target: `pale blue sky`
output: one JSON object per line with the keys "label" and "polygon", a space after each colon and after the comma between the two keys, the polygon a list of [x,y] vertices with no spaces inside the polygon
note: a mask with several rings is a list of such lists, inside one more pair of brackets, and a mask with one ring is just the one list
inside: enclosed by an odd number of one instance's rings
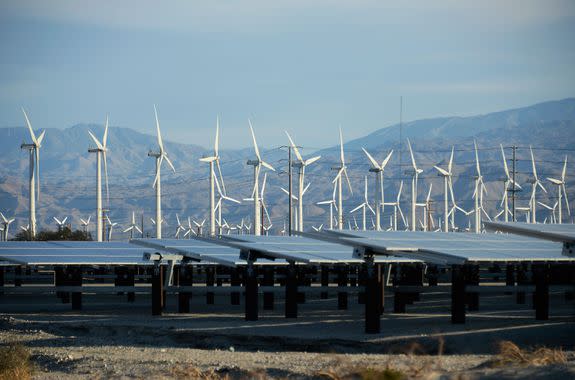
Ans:
{"label": "pale blue sky", "polygon": [[250,143],[246,118],[251,116],[261,145],[274,146],[286,143],[284,129],[289,130],[300,146],[323,147],[337,143],[337,126],[341,123],[347,140],[399,121],[399,95],[404,95],[404,120],[451,115],[471,115],[575,96],[575,0],[458,1],[454,0],[395,2],[362,0],[278,1],[131,1],[25,0],[0,2],[0,126],[24,125],[20,105],[28,110],[35,128],[67,127],[80,122],[103,122],[109,112],[112,124],[153,133],[153,103],[157,104],[165,139],[203,145],[211,144],[216,114],[221,115],[222,147],[247,147]]}

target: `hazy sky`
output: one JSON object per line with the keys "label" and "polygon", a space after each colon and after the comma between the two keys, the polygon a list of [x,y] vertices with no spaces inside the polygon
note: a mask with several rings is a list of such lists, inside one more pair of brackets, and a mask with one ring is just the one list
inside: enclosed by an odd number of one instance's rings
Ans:
{"label": "hazy sky", "polygon": [[34,128],[67,127],[80,122],[103,122],[109,112],[112,125],[129,127],[145,132],[153,132],[153,103],[157,104],[165,139],[208,146],[212,140],[216,114],[221,117],[223,147],[241,147],[250,145],[247,118],[251,117],[261,145],[274,146],[287,143],[283,130],[289,130],[301,146],[322,147],[337,143],[337,126],[341,124],[347,140],[399,121],[399,95],[404,95],[404,120],[447,115],[471,115],[575,96],[575,0],[496,0],[468,1],[454,0],[393,2],[361,0],[278,1],[260,0],[162,1],[0,0],[0,126],[24,125],[20,107],[28,109]]}

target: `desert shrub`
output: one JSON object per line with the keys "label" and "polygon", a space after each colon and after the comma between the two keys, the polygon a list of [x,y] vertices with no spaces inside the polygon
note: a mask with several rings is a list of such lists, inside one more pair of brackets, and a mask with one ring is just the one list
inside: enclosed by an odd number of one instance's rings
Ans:
{"label": "desert shrub", "polygon": [[498,354],[493,364],[501,366],[504,365],[533,365],[537,366],[561,363],[566,363],[566,357],[564,353],[561,349],[554,349],[543,347],[536,348],[531,350],[522,349],[512,342],[510,341],[503,341],[498,343]]}
{"label": "desert shrub", "polygon": [[0,347],[0,380],[27,380],[31,378],[32,372],[32,366],[30,360],[30,353],[27,348],[20,344],[15,343]]}

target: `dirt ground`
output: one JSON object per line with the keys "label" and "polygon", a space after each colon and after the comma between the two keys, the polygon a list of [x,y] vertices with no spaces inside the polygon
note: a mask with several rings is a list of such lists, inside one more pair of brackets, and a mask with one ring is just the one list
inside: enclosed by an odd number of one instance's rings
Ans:
{"label": "dirt ground", "polygon": [[[170,295],[164,316],[152,317],[148,295],[137,295],[135,303],[127,303],[122,295],[85,295],[83,311],[72,311],[69,304],[63,304],[53,295],[0,295],[0,343],[19,342],[30,349],[35,369],[34,379],[149,378],[196,378],[207,375],[235,378],[342,378],[353,370],[394,368],[409,378],[482,379],[522,378],[575,379],[575,311],[573,301],[566,301],[560,293],[551,296],[551,319],[541,322],[535,321],[531,304],[517,305],[514,296],[487,296],[481,298],[480,311],[468,314],[466,325],[450,324],[449,299],[445,294],[426,294],[403,314],[391,314],[392,298],[386,299],[386,311],[382,317],[380,334],[366,335],[363,331],[363,305],[358,304],[356,296],[350,296],[348,310],[338,310],[335,296],[323,301],[311,295],[300,306],[298,319],[284,319],[282,298],[277,296],[274,311],[260,310],[260,319],[254,322],[244,322],[243,306],[230,306],[229,296],[217,296],[215,305],[205,305],[205,297],[193,296],[190,314],[177,314],[176,309],[176,295]],[[564,350],[566,363],[547,366],[513,365],[495,365],[498,342],[508,339],[523,348],[544,346]]]}

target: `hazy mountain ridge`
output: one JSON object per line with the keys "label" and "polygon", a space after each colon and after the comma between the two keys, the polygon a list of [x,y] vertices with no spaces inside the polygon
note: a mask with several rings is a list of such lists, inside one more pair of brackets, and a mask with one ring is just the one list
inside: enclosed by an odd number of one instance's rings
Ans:
{"label": "hazy mountain ridge", "polygon": [[[441,182],[432,166],[436,164],[445,165],[452,144],[456,146],[454,187],[461,206],[470,208],[473,185],[474,166],[473,137],[478,141],[482,170],[488,190],[485,206],[493,215],[503,192],[503,171],[499,143],[505,146],[518,145],[518,181],[523,184],[530,176],[531,167],[527,146],[533,145],[540,177],[550,194],[537,199],[553,204],[557,189],[544,180],[546,176],[559,176],[564,155],[568,153],[571,167],[575,150],[575,97],[523,108],[470,117],[451,117],[422,120],[404,123],[403,136],[411,139],[418,164],[424,169],[419,187],[419,200],[423,202],[429,183],[433,183],[432,199],[439,201],[443,199]],[[38,207],[40,228],[53,227],[52,216],[72,216],[76,226],[80,215],[95,214],[95,156],[86,152],[91,143],[87,130],[92,130],[99,139],[103,133],[102,125],[77,125],[63,130],[48,128],[41,152],[42,197]],[[125,128],[112,127],[109,132],[108,143],[109,149],[110,199],[111,219],[125,225],[131,210],[146,214],[146,225],[151,230],[148,217],[154,213],[154,191],[151,186],[155,162],[146,153],[157,146],[156,137]],[[169,224],[168,233],[174,233],[176,212],[182,217],[190,215],[201,220],[207,216],[208,165],[197,160],[211,150],[198,146],[165,141],[166,149],[178,172],[174,174],[165,166],[162,171],[163,209]],[[362,138],[345,142],[346,160],[354,191],[344,205],[346,212],[362,202],[364,175],[369,178],[369,199],[372,200],[373,174],[366,170],[370,167],[360,147],[366,147],[379,161],[390,148],[395,150],[385,174],[385,196],[394,200],[399,183],[399,125],[394,125],[374,132]],[[4,152],[0,167],[0,210],[18,217],[13,233],[19,225],[26,224],[28,190],[27,185],[28,166],[27,153],[20,150],[20,144],[30,139],[25,128],[2,128],[0,132],[0,149]],[[312,185],[305,197],[306,225],[328,223],[325,213],[327,209],[316,206],[314,202],[331,198],[333,170],[339,158],[339,147],[335,146],[318,152],[323,158],[306,170],[306,182],[311,181]],[[278,187],[287,187],[287,152],[277,148],[267,149],[260,147],[265,160],[276,167],[277,172],[269,172],[265,198],[277,233],[287,216],[287,197]],[[246,159],[253,156],[252,148],[221,151],[223,173],[229,195],[239,199],[251,196],[253,169],[245,164]],[[231,222],[239,223],[240,218],[252,216],[251,203],[245,201],[243,205],[224,208],[224,217]],[[401,207],[407,215],[409,207],[410,178],[405,178],[403,193],[405,200]],[[402,167],[410,164],[407,146],[403,142]],[[527,184],[518,198],[527,197],[531,185]],[[568,191],[575,184],[568,171]],[[467,220],[459,214],[458,222],[465,225]],[[510,160],[511,149],[505,149]],[[519,198],[518,204],[527,202]],[[540,208],[540,215],[546,215]]]}

